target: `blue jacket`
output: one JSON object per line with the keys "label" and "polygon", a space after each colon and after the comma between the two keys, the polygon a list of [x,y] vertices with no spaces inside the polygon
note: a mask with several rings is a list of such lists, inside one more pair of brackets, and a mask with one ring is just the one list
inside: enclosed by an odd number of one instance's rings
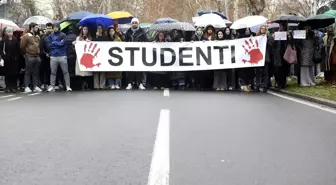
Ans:
{"label": "blue jacket", "polygon": [[66,36],[67,35],[60,31],[52,33],[49,37],[50,42],[49,43],[50,55],[56,57],[63,56],[67,56],[67,46],[65,40]]}

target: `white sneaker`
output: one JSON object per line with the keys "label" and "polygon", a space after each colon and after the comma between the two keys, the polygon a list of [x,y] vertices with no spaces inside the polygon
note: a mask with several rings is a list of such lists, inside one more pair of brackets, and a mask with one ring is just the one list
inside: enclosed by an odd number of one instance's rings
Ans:
{"label": "white sneaker", "polygon": [[143,86],[142,82],[139,86],[139,89],[143,90],[147,89]]}
{"label": "white sneaker", "polygon": [[55,87],[54,86],[50,86],[47,90],[49,92],[55,92]]}
{"label": "white sneaker", "polygon": [[33,91],[28,87],[26,87],[24,91],[26,93],[31,93]]}
{"label": "white sneaker", "polygon": [[68,86],[67,88],[66,86],[66,91],[68,92],[72,92],[72,89]]}
{"label": "white sneaker", "polygon": [[116,87],[117,86],[113,85],[112,84],[111,89],[116,89]]}
{"label": "white sneaker", "polygon": [[132,88],[132,84],[131,86],[130,82],[126,88],[127,90],[131,90]]}
{"label": "white sneaker", "polygon": [[161,90],[164,90],[166,88],[162,87],[161,86]]}
{"label": "white sneaker", "polygon": [[59,90],[60,89],[59,86],[55,86],[54,88],[55,90]]}
{"label": "white sneaker", "polygon": [[42,92],[42,90],[37,86],[36,86],[33,91],[34,92]]}
{"label": "white sneaker", "polygon": [[118,84],[116,85],[115,86],[116,89],[120,89],[120,87]]}

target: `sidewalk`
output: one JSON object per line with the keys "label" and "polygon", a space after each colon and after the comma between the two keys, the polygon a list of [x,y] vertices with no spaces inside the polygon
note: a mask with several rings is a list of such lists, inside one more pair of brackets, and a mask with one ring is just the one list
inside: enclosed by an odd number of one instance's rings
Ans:
{"label": "sidewalk", "polygon": [[[291,90],[284,89],[286,90],[276,91],[276,89],[274,88],[269,89],[274,92],[277,92],[285,95],[292,96],[292,97],[304,100],[315,103],[330,107],[336,109],[336,101],[323,98],[312,96],[306,95],[301,93],[293,92],[289,91]],[[336,93],[336,88],[335,91]],[[302,88],[304,88],[303,86]],[[336,98],[335,96],[334,98]]]}

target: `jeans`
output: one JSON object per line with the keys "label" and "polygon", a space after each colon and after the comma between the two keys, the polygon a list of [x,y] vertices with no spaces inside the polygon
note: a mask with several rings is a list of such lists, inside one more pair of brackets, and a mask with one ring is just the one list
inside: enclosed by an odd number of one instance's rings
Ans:
{"label": "jeans", "polygon": [[[24,82],[25,80],[25,87],[29,87],[30,84],[30,82],[34,89],[36,87],[38,82],[39,70],[41,62],[41,60],[39,56],[25,56],[25,63],[26,67],[25,76]],[[32,76],[32,80],[31,82],[31,78]]]}
{"label": "jeans", "polygon": [[56,82],[56,78],[58,67],[59,66],[60,66],[63,72],[64,79],[65,81],[65,85],[68,87],[70,87],[70,78],[68,70],[67,57],[65,56],[62,56],[58,57],[50,57],[50,63],[51,69],[50,82],[51,86],[55,86]]}
{"label": "jeans", "polygon": [[107,84],[111,86],[112,85],[117,85],[121,86],[121,79],[119,78],[110,78],[108,79],[107,80]]}

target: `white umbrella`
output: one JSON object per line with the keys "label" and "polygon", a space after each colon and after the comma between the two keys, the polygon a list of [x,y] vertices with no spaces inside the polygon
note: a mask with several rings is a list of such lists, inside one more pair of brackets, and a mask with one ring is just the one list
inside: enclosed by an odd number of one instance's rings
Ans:
{"label": "white umbrella", "polygon": [[29,18],[23,23],[24,28],[25,27],[28,27],[30,23],[34,23],[33,22],[37,24],[41,27],[43,27],[48,23],[52,23],[54,22],[50,19],[46,17],[42,16],[33,16]]}
{"label": "white umbrella", "polygon": [[232,24],[230,28],[233,29],[239,29],[250,28],[259,25],[264,24],[266,23],[268,19],[263,16],[257,15],[253,15],[255,16],[249,16],[239,19]]}
{"label": "white umbrella", "polygon": [[202,16],[196,17],[193,18],[193,22],[195,23],[195,26],[200,27],[205,27],[209,25],[211,25],[216,28],[222,28],[226,27],[227,22],[228,23],[232,23],[230,21],[223,19],[219,15],[215,14],[203,14]]}

